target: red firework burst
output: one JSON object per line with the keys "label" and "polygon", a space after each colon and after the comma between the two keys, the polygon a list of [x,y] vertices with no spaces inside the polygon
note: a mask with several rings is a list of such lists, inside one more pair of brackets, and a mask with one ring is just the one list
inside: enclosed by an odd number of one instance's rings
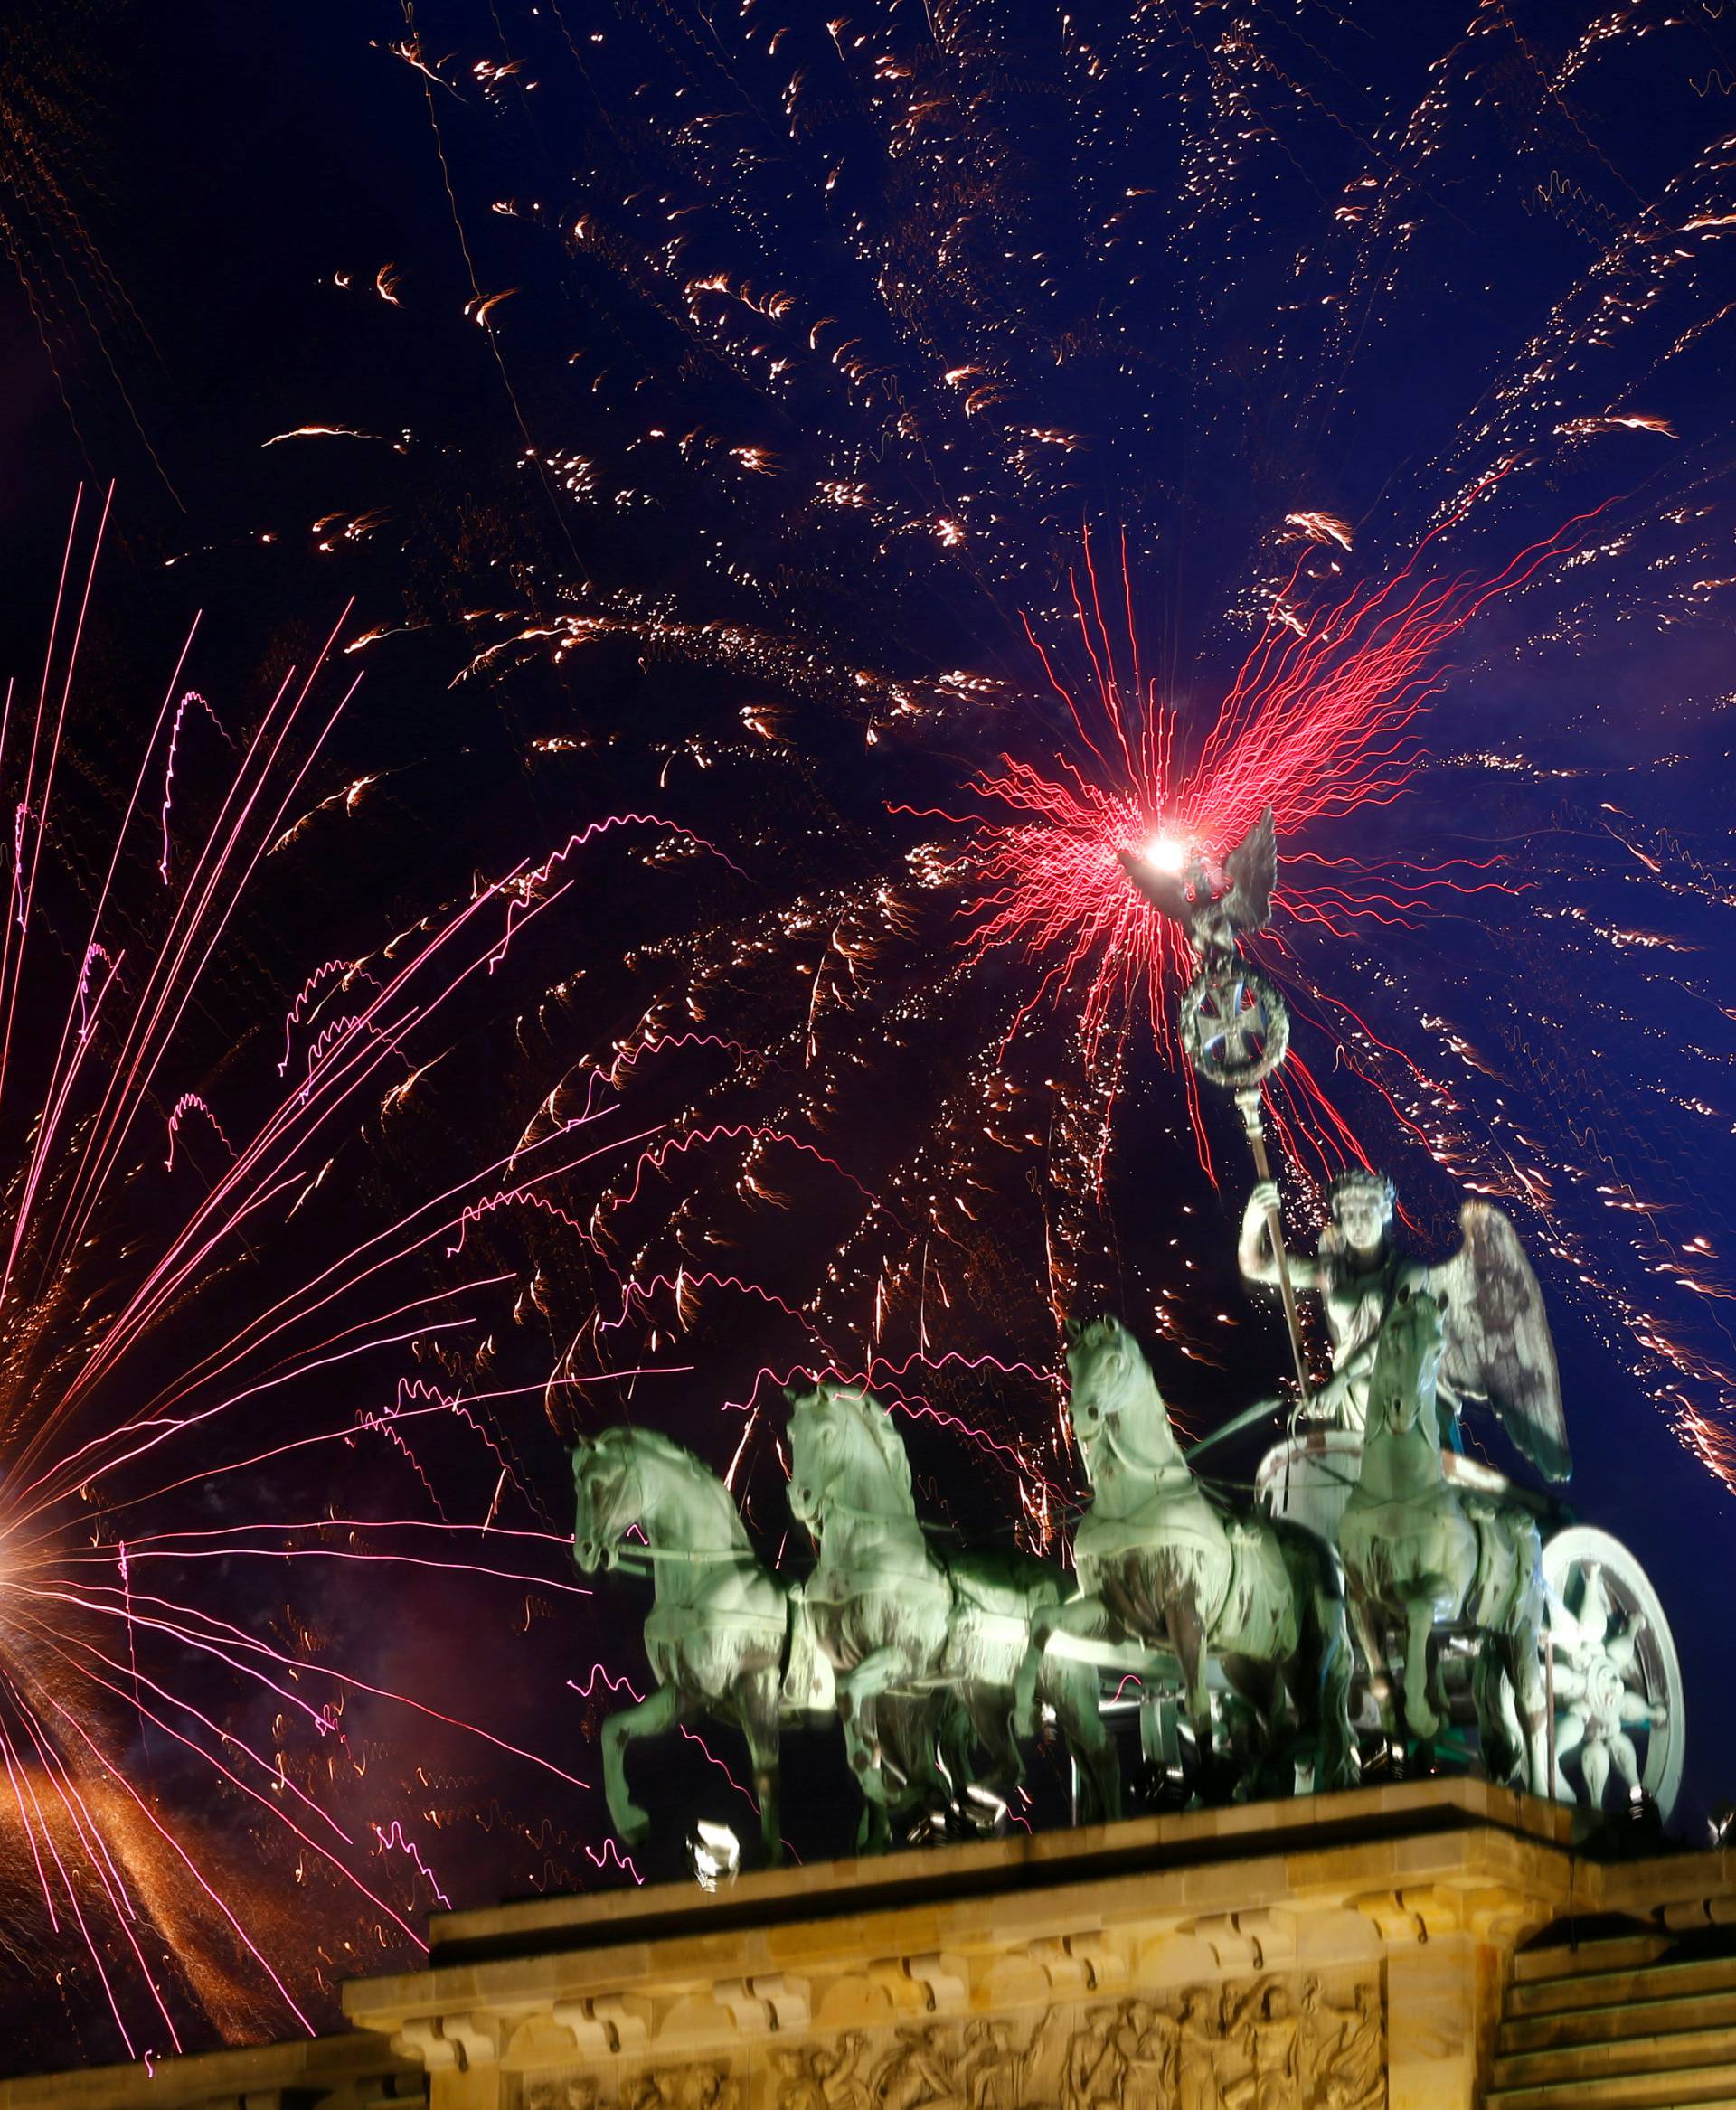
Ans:
{"label": "red firework burst", "polygon": [[[1070,718],[1075,750],[1036,763],[1007,755],[969,788],[997,812],[969,817],[967,864],[976,881],[970,944],[977,957],[1008,946],[1047,966],[1014,1028],[1044,1002],[1076,1001],[1081,1045],[1091,1060],[1107,1027],[1129,1018],[1142,993],[1154,1035],[1168,1049],[1165,994],[1193,969],[1186,934],[1131,887],[1120,862],[1125,854],[1179,875],[1198,852],[1212,870],[1270,805],[1286,859],[1278,907],[1293,919],[1340,928],[1356,918],[1403,918],[1462,866],[1406,867],[1406,876],[1382,875],[1295,848],[1308,824],[1390,803],[1401,794],[1416,763],[1415,719],[1445,683],[1448,648],[1489,599],[1518,589],[1545,563],[1572,549],[1588,513],[1521,551],[1492,579],[1423,577],[1419,569],[1430,544],[1469,510],[1470,499],[1385,583],[1357,586],[1331,604],[1305,614],[1297,606],[1308,554],[1299,557],[1203,739],[1190,744],[1181,711],[1165,703],[1140,669],[1124,542],[1121,552],[1127,634],[1118,663],[1087,535],[1084,590],[1069,571],[1078,629],[1093,676],[1083,700],[1066,684],[1027,621],[1026,633]],[[1298,884],[1297,865],[1350,876]]]}

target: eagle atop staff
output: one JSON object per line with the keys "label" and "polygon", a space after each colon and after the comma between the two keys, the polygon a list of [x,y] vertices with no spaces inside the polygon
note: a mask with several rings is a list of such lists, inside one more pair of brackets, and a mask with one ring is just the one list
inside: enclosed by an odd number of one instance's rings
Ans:
{"label": "eagle atop staff", "polygon": [[1235,956],[1239,935],[1264,928],[1269,918],[1277,878],[1277,851],[1273,813],[1269,804],[1244,839],[1230,852],[1217,871],[1198,845],[1191,845],[1184,862],[1172,871],[1147,854],[1118,850],[1118,858],[1133,885],[1156,909],[1183,927],[1195,953],[1207,966]]}

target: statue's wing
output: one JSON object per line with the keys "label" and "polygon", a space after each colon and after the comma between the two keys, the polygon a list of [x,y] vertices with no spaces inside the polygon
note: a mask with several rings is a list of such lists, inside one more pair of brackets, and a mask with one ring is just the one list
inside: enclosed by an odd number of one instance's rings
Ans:
{"label": "statue's wing", "polygon": [[1429,1291],[1445,1304],[1442,1380],[1451,1389],[1488,1401],[1519,1450],[1550,1480],[1565,1481],[1571,1469],[1556,1359],[1539,1285],[1507,1216],[1487,1202],[1473,1200],[1464,1204],[1459,1220],[1465,1243],[1450,1259],[1426,1270]]}
{"label": "statue's wing", "polygon": [[1118,858],[1135,889],[1162,913],[1184,926],[1190,926],[1194,910],[1183,876],[1156,870],[1131,852],[1118,851]]}
{"label": "statue's wing", "polygon": [[1224,870],[1227,884],[1222,905],[1239,930],[1258,931],[1269,923],[1277,879],[1276,832],[1272,809],[1269,805],[1249,834],[1226,858]]}

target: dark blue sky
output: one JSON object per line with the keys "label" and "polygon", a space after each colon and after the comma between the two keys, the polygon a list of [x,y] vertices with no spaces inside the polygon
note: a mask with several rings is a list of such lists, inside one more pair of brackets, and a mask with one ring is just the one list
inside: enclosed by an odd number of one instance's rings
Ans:
{"label": "dark blue sky", "polygon": [[[1438,570],[1475,579],[1594,507],[1581,546],[1455,639],[1399,802],[1323,821],[1295,850],[1382,871],[1499,857],[1505,891],[1285,935],[1302,1053],[1369,1153],[1400,1181],[1418,1249],[1445,1250],[1467,1188],[1499,1198],[1539,1267],[1561,1353],[1579,1512],[1630,1544],[1669,1609],[1688,1678],[1690,1823],[1729,1792],[1724,1563],[1736,1432],[1736,1179],[1728,608],[1736,579],[1730,403],[1736,197],[1723,157],[1736,42],[1722,10],[1641,5],[1605,37],[1590,7],[1161,9],[880,5],[830,34],[816,10],[439,5],[23,11],[5,38],[19,192],[0,304],[9,568],[5,666],[29,670],[72,486],[120,482],[84,770],[99,809],[106,748],[133,739],[192,610],[207,609],[207,686],[241,692],[354,596],[366,679],[331,774],[391,773],[304,896],[247,934],[262,986],[294,987],[329,925],[373,933],[609,813],[653,810],[725,847],[742,875],[611,848],[577,917],[537,954],[487,1089],[445,1103],[429,1150],[504,1149],[550,1088],[645,1027],[696,1022],[769,1052],[763,1067],[636,1075],[631,1119],[753,1124],[818,1138],[886,1208],[866,1220],[844,1189],[777,1160],[681,1158],[604,1261],[534,1226],[499,1239],[542,1301],[505,1354],[528,1373],[580,1341],[595,1368],[675,1332],[700,1374],[680,1401],[633,1405],[722,1469],[749,1427],[740,1484],[768,1554],[784,1537],[770,1369],[852,1353],[931,1346],[1053,1367],[1055,1301],[1120,1311],[1151,1344],[1165,1390],[1202,1429],[1276,1381],[1283,1340],[1234,1280],[1232,1242],[1247,1174],[1231,1120],[1207,1110],[1219,1187],[1202,1171],[1177,1077],[1135,1020],[1100,1192],[1080,1172],[1105,1087],[1047,1010],[1005,1064],[1030,1150],[986,1151],[972,1129],[1001,1032],[1043,963],[961,966],[962,894],[919,878],[939,836],[888,808],[952,804],[978,768],[1067,751],[1021,618],[1080,676],[1064,582],[1084,529],[1128,542],[1128,598],[1145,665],[1196,742],[1298,551],[1291,514],[1330,514],[1351,540],[1310,547],[1297,607],[1388,577],[1482,478],[1496,480],[1439,550]],[[949,1372],[907,1390],[978,1432],[910,1423],[924,1503],[963,1525],[1011,1518],[1024,1466],[1071,1487],[1044,1386]],[[467,1898],[581,1876],[601,1805],[547,1807],[564,1845],[538,1851],[535,1794],[464,1764],[447,1865]],[[619,1606],[514,1657],[519,1719],[550,1742],[590,1733],[563,1682],[598,1655],[638,1674]],[[807,1314],[722,1291],[597,1334],[620,1276],[733,1272]],[[332,1645],[420,1660],[406,1596],[392,1644],[335,1583],[316,1595]],[[916,1258],[946,1194],[976,1203],[947,1248],[944,1319]],[[560,1427],[534,1408],[514,1431],[561,1508]],[[1305,1240],[1331,1149],[1303,1157],[1286,1205]],[[497,1613],[458,1600],[441,1612],[486,1651]],[[442,1491],[470,1502],[485,1465],[456,1449]],[[512,1824],[464,1830],[499,1794]],[[672,1800],[717,1786],[698,1758]]]}

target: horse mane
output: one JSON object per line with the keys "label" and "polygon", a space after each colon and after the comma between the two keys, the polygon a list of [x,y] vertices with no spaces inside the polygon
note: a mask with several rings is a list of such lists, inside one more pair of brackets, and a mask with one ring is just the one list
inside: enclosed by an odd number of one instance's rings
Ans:
{"label": "horse mane", "polygon": [[718,1495],[740,1526],[740,1520],[732,1499],[721,1476],[693,1452],[656,1430],[633,1425],[615,1425],[587,1440],[592,1449],[608,1455],[638,1450],[671,1467],[707,1492]]}
{"label": "horse mane", "polygon": [[1148,1384],[1158,1407],[1168,1416],[1168,1405],[1140,1341],[1120,1319],[1110,1314],[1069,1325],[1069,1351],[1120,1348],[1126,1352],[1144,1380]]}
{"label": "horse mane", "polygon": [[896,1491],[914,1507],[913,1481],[908,1455],[893,1425],[890,1410],[864,1387],[845,1387],[835,1385],[825,1388],[834,1406],[846,1407],[873,1440]]}
{"label": "horse mane", "polygon": [[614,1450],[640,1447],[670,1464],[686,1466],[715,1478],[694,1454],[657,1431],[633,1425],[617,1425],[605,1429],[590,1440],[594,1448]]}
{"label": "horse mane", "polygon": [[1120,1319],[1107,1314],[1077,1323],[1070,1329],[1073,1344],[1085,1347],[1125,1344],[1144,1357],[1137,1342]]}

